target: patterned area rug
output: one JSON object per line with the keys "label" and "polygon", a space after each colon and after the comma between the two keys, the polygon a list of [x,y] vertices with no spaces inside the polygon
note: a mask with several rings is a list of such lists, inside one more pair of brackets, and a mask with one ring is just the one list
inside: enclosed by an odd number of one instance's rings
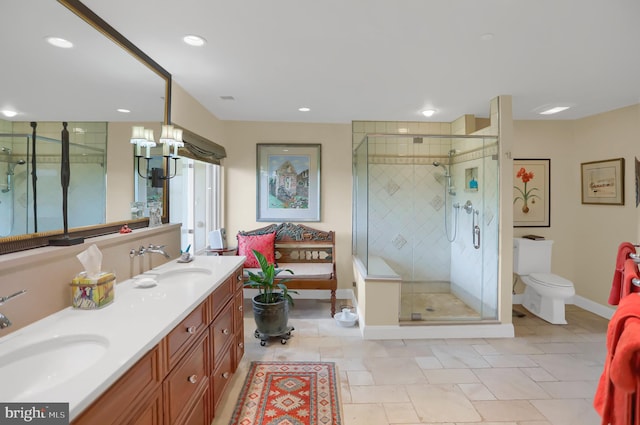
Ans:
{"label": "patterned area rug", "polygon": [[342,425],[341,408],[339,402],[339,392],[335,364],[330,362],[252,362],[231,421],[229,425]]}

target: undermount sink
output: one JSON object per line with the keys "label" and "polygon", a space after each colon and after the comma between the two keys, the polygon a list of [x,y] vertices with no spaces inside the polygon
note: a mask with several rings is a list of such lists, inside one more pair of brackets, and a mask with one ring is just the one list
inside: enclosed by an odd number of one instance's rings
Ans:
{"label": "undermount sink", "polygon": [[38,395],[83,373],[92,366],[100,361],[110,345],[107,339],[99,335],[85,334],[47,338],[16,349],[0,356],[0,382],[7,384],[0,386],[0,400],[4,401],[25,400],[33,401],[38,399]]}
{"label": "undermount sink", "polygon": [[177,283],[183,283],[192,278],[198,279],[206,275],[212,275],[211,269],[190,267],[192,268],[178,268],[165,271],[149,271],[143,275],[155,278],[159,283],[165,281],[172,280]]}

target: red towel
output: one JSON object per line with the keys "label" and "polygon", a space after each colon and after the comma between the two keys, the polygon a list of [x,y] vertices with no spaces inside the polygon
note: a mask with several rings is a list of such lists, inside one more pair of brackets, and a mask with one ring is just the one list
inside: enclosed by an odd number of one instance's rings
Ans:
{"label": "red towel", "polygon": [[619,245],[616,262],[612,285],[609,298],[608,303],[612,305],[618,305],[622,295],[622,290],[623,281],[622,277],[624,270],[624,263],[631,253],[635,253],[635,247],[630,242],[624,242]]}
{"label": "red towel", "polygon": [[605,360],[604,370],[600,378],[594,399],[594,407],[602,418],[602,424],[621,425],[640,424],[640,408],[634,408],[640,406],[640,363],[638,354],[640,353],[640,295],[630,295],[622,299],[608,326],[607,335],[607,356]]}

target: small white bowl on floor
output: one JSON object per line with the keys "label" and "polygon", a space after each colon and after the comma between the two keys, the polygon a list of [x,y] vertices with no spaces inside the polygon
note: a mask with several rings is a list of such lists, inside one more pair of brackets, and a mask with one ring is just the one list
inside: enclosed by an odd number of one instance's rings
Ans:
{"label": "small white bowl on floor", "polygon": [[357,320],[358,316],[354,313],[351,312],[349,308],[344,308],[341,312],[334,314],[334,318],[340,327],[350,327],[354,326]]}

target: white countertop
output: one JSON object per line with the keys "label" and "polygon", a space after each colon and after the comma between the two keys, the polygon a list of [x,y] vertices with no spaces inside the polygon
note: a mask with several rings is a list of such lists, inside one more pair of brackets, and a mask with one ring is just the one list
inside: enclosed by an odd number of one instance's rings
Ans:
{"label": "white countertop", "polygon": [[[47,389],[42,388],[35,391],[22,391],[9,400],[0,399],[4,402],[16,401],[37,402],[69,402],[70,416],[71,421],[96,399],[164,337],[243,263],[245,257],[229,256],[197,256],[191,263],[178,263],[174,260],[149,271],[149,273],[178,269],[210,269],[212,274],[194,274],[188,279],[183,278],[160,280],[157,286],[149,288],[135,287],[136,277],[116,285],[114,302],[98,310],[80,310],[69,307],[21,329],[0,339],[0,368],[2,360],[7,354],[43,340],[52,341],[82,335],[99,335],[107,345],[106,353],[96,362],[66,381]],[[83,368],[85,363],[92,363],[90,358],[69,359],[68,368]]]}

